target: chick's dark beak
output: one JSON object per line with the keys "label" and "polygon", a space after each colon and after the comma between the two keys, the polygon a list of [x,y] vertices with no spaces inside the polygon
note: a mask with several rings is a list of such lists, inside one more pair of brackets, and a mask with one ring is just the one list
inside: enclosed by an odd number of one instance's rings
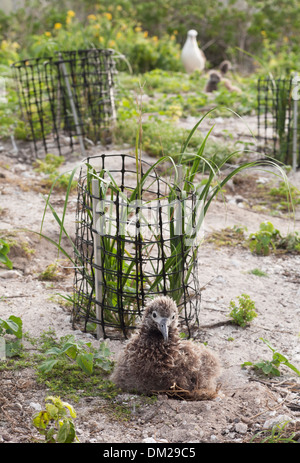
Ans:
{"label": "chick's dark beak", "polygon": [[168,318],[162,318],[160,321],[158,326],[163,336],[164,340],[164,341],[168,341]]}

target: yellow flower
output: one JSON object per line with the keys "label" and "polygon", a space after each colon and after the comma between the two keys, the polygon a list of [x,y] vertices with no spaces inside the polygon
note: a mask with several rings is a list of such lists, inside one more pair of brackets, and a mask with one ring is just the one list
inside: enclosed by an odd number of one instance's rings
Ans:
{"label": "yellow flower", "polygon": [[267,36],[266,32],[263,30],[262,29],[261,34],[264,38],[265,37]]}
{"label": "yellow flower", "polygon": [[52,33],[51,35],[51,32],[47,31],[45,32],[45,36],[50,37],[51,37]]}
{"label": "yellow flower", "polygon": [[68,25],[72,23],[72,17],[71,16],[67,16],[66,20],[66,24]]}
{"label": "yellow flower", "polygon": [[114,47],[116,44],[117,43],[113,40],[109,40],[108,45],[110,47]]}
{"label": "yellow flower", "polygon": [[55,23],[54,25],[54,29],[58,30],[61,29],[62,25],[61,23]]}
{"label": "yellow flower", "polygon": [[289,42],[289,38],[286,36],[284,36],[283,39],[284,43],[288,43]]}
{"label": "yellow flower", "polygon": [[137,26],[136,28],[135,26],[135,31],[138,32],[139,32],[143,29],[139,26]]}
{"label": "yellow flower", "polygon": [[104,38],[101,36],[99,36],[99,42],[102,43],[104,42]]}
{"label": "yellow flower", "polygon": [[118,32],[116,36],[117,39],[120,39],[122,37],[122,33],[120,32]]}
{"label": "yellow flower", "polygon": [[68,10],[67,15],[69,17],[74,17],[76,15],[74,11],[72,10]]}
{"label": "yellow flower", "polygon": [[144,31],[144,37],[147,38],[148,36],[148,31]]}
{"label": "yellow flower", "polygon": [[104,13],[104,15],[108,20],[112,20],[112,14],[110,13]]}
{"label": "yellow flower", "polygon": [[90,14],[90,16],[89,14],[87,18],[91,21],[96,20],[97,19],[95,15],[94,14]]}
{"label": "yellow flower", "polygon": [[155,43],[156,42],[158,41],[158,37],[157,36],[153,36],[152,39]]}
{"label": "yellow flower", "polygon": [[117,6],[117,11],[121,11],[122,10],[122,6],[120,5]]}

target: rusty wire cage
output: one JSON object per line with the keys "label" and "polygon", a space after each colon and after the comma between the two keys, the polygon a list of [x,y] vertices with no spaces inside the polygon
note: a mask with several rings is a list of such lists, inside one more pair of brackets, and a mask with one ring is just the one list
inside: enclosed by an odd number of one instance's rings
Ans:
{"label": "rusty wire cage", "polygon": [[146,302],[157,295],[168,295],[176,301],[180,314],[179,318],[180,322],[190,336],[193,326],[199,326],[199,315],[201,295],[198,284],[198,228],[199,212],[195,193],[192,189],[187,196],[177,187],[172,186],[144,161],[140,162],[138,170],[139,180],[137,181],[136,161],[134,157],[124,154],[113,154],[96,156],[88,158],[81,171],[78,183],[78,192],[75,245],[77,250],[74,288],[73,325],[80,326],[85,331],[97,332],[97,337],[128,337],[136,327]]}
{"label": "rusty wire cage", "polygon": [[90,49],[88,50],[64,51],[49,57],[29,59],[16,62],[13,67],[18,89],[20,106],[23,117],[23,127],[18,128],[22,138],[32,142],[33,149],[36,155],[41,150],[47,153],[56,148],[60,155],[73,150],[75,145],[80,144],[82,149],[87,143],[110,142],[111,130],[115,120],[114,79],[116,71],[116,64],[113,50],[101,49]]}

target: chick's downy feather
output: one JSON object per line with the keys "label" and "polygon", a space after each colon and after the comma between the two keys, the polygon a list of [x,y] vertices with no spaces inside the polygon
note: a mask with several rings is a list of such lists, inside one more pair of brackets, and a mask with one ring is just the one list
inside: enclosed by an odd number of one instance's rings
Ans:
{"label": "chick's downy feather", "polygon": [[178,310],[173,300],[168,297],[158,297],[146,308],[140,329],[130,340],[119,358],[111,379],[117,386],[126,391],[134,391],[146,394],[151,394],[156,391],[168,391],[174,384],[183,389],[189,391],[198,391],[197,398],[213,398],[216,394],[216,380],[220,373],[220,366],[218,358],[206,347],[190,340],[181,340],[178,331]]}

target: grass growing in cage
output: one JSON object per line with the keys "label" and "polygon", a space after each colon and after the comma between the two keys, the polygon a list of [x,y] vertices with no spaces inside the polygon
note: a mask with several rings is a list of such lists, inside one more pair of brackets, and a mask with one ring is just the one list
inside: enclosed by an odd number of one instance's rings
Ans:
{"label": "grass growing in cage", "polygon": [[[191,271],[193,262],[201,242],[196,242],[203,221],[214,198],[218,195],[229,180],[246,169],[259,167],[266,171],[268,166],[277,169],[280,176],[287,182],[286,175],[283,169],[271,159],[260,161],[247,162],[233,169],[225,178],[219,179],[222,167],[237,153],[234,152],[222,159],[207,159],[205,155],[205,147],[213,127],[209,131],[195,154],[188,151],[190,141],[201,123],[211,110],[202,117],[190,132],[178,156],[178,163],[174,162],[174,157],[164,156],[158,160],[142,175],[141,170],[141,158],[139,150],[140,138],[140,127],[137,135],[136,144],[136,186],[130,190],[124,191],[118,186],[112,174],[108,170],[97,172],[88,164],[88,186],[93,178],[97,178],[99,182],[99,188],[105,198],[107,194],[112,205],[116,195],[127,204],[138,199],[143,200],[142,193],[143,189],[151,180],[151,175],[159,164],[166,162],[171,163],[176,178],[171,184],[164,179],[169,189],[164,198],[170,204],[169,236],[172,240],[164,265],[164,270],[153,269],[156,277],[151,279],[145,275],[141,276],[134,260],[132,250],[125,244],[125,240],[118,239],[111,233],[101,236],[104,275],[109,283],[109,289],[105,292],[106,306],[112,310],[107,310],[105,314],[107,321],[119,325],[120,317],[130,326],[135,323],[136,311],[136,299],[143,284],[150,296],[155,287],[163,293],[166,283],[163,275],[167,275],[167,288],[178,304],[182,296],[182,289],[183,283],[188,283],[182,281],[182,268],[187,268]],[[56,182],[52,185],[49,195],[45,199],[46,203],[41,228],[41,235],[53,243],[74,265],[84,266],[82,256],[72,241],[64,225],[69,195],[73,178],[78,166],[70,174],[70,182],[66,194],[62,216],[60,218],[49,200]],[[175,211],[172,205],[175,198],[183,199],[193,192],[196,192],[197,205],[201,208],[196,227],[192,227],[192,244],[184,239],[185,227],[191,227],[191,223],[186,218],[185,211],[181,209],[182,231],[179,235],[176,230]],[[59,238],[57,242],[42,234],[44,218],[49,207],[59,226]],[[62,246],[62,236],[68,237],[78,261],[68,254]],[[139,236],[139,245],[145,257],[151,256],[152,245],[143,241],[143,237]],[[149,226],[147,231],[151,233],[153,240],[159,240],[155,228]],[[117,283],[113,278],[114,272],[117,268],[122,277]],[[208,173],[204,182],[202,175],[208,168]],[[189,270],[184,274],[187,280],[190,276]],[[91,282],[91,276],[87,274],[87,281]],[[120,294],[124,295],[121,302],[119,298]],[[105,173],[109,181],[103,179]],[[119,257],[116,261],[116,253]],[[85,268],[82,272],[88,272]],[[162,242],[162,252],[164,246]]]}
{"label": "grass growing in cage", "polygon": [[[180,236],[176,230],[175,217],[177,212],[174,203],[179,198],[180,209],[179,222],[185,226],[184,208],[177,186],[166,184],[169,190],[164,197],[160,197],[148,202],[143,200],[144,183],[148,180],[158,163],[150,167],[144,175],[140,174],[139,160],[136,156],[136,187],[124,190],[117,185],[112,175],[105,169],[105,173],[111,178],[109,183],[104,178],[104,171],[97,173],[90,165],[88,170],[87,181],[88,188],[91,192],[91,180],[96,178],[99,182],[99,189],[105,202],[108,206],[101,211],[103,217],[112,217],[114,204],[122,200],[122,217],[119,217],[119,223],[130,223],[132,215],[127,212],[136,208],[141,210],[137,220],[144,224],[144,228],[137,233],[137,229],[117,230],[118,224],[113,221],[108,220],[109,224],[104,233],[101,231],[101,257],[102,277],[105,284],[105,294],[103,304],[110,309],[105,311],[105,316],[108,322],[113,323],[116,317],[124,320],[126,326],[131,326],[135,323],[136,311],[136,300],[145,286],[149,293],[163,293],[167,290],[179,304],[183,295],[183,288],[190,276],[196,256],[194,251],[190,253],[192,246],[185,243],[185,227],[181,228]],[[165,241],[166,245],[162,242],[160,234],[162,230],[158,233],[157,223],[149,223],[143,212],[143,205],[161,201],[162,199],[166,201],[166,206],[169,213],[168,218],[169,227]],[[159,253],[165,256],[164,265],[158,268],[157,264],[158,260],[151,258],[154,246],[159,248]],[[147,261],[150,267],[146,272],[140,269],[141,261],[136,258],[137,254],[143,255],[143,261]],[[117,309],[122,306],[126,309],[123,313]],[[184,272],[188,268],[186,275],[183,280]],[[117,274],[122,277],[116,278]]]}

